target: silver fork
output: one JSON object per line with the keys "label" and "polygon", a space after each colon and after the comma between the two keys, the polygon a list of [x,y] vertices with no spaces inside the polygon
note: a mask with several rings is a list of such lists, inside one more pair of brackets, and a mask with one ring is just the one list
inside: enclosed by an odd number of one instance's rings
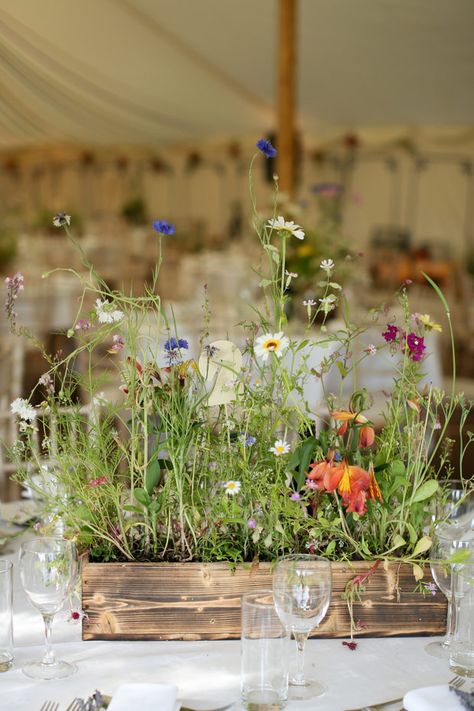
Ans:
{"label": "silver fork", "polygon": [[[374,705],[360,707],[356,709],[350,709],[346,711],[382,711],[387,707],[398,703],[402,704],[404,698],[399,698],[397,699],[393,699],[377,704],[372,704]],[[456,688],[460,688],[464,685],[465,681],[463,677],[457,675],[447,683],[448,685]]]}
{"label": "silver fork", "polygon": [[40,711],[58,711],[59,707],[59,703],[51,701],[45,701],[41,707]]}
{"label": "silver fork", "polygon": [[67,708],[66,711],[81,711],[82,707],[83,707],[83,703],[82,699],[78,698],[75,698],[70,704]]}

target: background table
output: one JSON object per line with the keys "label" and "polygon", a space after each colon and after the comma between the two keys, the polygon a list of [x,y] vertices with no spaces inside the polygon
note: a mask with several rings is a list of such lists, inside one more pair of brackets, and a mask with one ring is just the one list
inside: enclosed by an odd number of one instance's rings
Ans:
{"label": "background table", "polygon": [[[13,559],[15,568],[14,606],[15,661],[13,670],[0,675],[0,710],[5,711],[38,711],[45,700],[61,701],[60,711],[64,710],[75,696],[86,697],[96,688],[110,695],[124,682],[173,682],[179,687],[179,697],[196,706],[201,702],[204,709],[239,698],[240,668],[240,641],[164,642],[82,642],[80,625],[70,625],[59,612],[54,623],[53,637],[57,656],[76,663],[79,671],[68,679],[50,682],[30,680],[21,673],[21,666],[29,660],[39,658],[43,652],[43,625],[41,617],[27,602],[18,577],[18,550],[22,536],[1,556]],[[288,711],[340,711],[403,696],[405,692],[413,688],[445,683],[453,676],[449,671],[447,661],[428,656],[423,650],[430,638],[361,639],[356,651],[351,651],[338,640],[309,640],[307,652],[307,670],[328,686],[327,694],[316,701],[290,702],[287,707]],[[241,707],[236,702],[235,711]]]}

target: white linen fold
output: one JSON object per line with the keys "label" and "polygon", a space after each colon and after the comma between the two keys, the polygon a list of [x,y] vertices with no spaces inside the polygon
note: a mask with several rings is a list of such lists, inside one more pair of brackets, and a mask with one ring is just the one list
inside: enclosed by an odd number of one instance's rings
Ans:
{"label": "white linen fold", "polygon": [[134,709],[141,711],[178,711],[180,704],[176,702],[177,694],[177,686],[170,684],[158,683],[154,684],[150,683],[130,683],[119,686],[112,699],[108,707],[108,711],[131,711]]}
{"label": "white linen fold", "polygon": [[438,686],[426,687],[409,691],[404,697],[403,702],[405,711],[463,711],[464,708],[455,692],[451,691],[448,685],[440,685]]}

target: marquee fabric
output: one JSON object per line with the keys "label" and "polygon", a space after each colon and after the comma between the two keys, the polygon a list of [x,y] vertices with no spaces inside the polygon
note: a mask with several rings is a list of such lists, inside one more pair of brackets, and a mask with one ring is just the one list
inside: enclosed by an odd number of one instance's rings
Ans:
{"label": "marquee fabric", "polygon": [[[154,146],[185,143],[212,138],[255,135],[274,128],[277,0],[63,0],[0,0],[0,148],[66,142],[109,144],[122,143]],[[300,0],[298,42],[299,83],[298,121],[305,133],[327,140],[342,127],[364,127],[365,134],[379,140],[401,133],[408,127],[433,127],[416,130],[449,142],[474,143],[474,43],[474,2],[465,0]],[[438,126],[453,126],[446,135]]]}

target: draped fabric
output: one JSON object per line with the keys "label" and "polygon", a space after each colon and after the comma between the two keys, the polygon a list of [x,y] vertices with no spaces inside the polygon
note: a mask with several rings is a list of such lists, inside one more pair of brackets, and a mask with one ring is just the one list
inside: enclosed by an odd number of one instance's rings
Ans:
{"label": "draped fabric", "polygon": [[[2,0],[0,7],[0,147],[66,142],[156,145],[192,142],[209,138],[260,134],[275,126],[276,0],[64,0]],[[404,134],[406,127],[434,126],[427,139],[444,133],[436,128],[445,125],[457,126],[453,141],[467,137],[473,143],[474,105],[474,45],[471,40],[474,23],[474,2],[465,0],[300,0],[298,43],[299,86],[298,111],[300,127],[317,142],[328,140],[343,127],[362,127],[370,141],[385,140],[383,136]],[[426,131],[419,127],[417,135],[423,137]]]}

